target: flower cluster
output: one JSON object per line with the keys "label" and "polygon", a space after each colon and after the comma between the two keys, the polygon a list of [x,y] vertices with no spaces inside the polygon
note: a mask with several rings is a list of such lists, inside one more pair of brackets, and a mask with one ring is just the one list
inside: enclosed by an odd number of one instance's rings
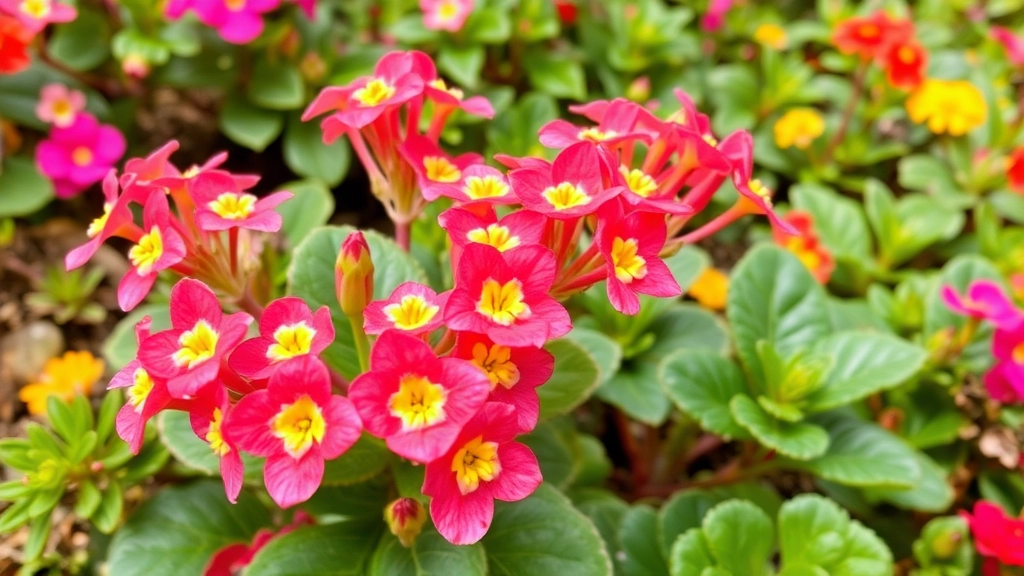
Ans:
{"label": "flower cluster", "polygon": [[[248,44],[260,36],[265,26],[263,15],[278,9],[282,0],[169,0],[164,9],[166,16],[173,20],[181,19],[188,11],[194,12],[201,23],[216,30],[222,39],[232,44]],[[308,17],[312,18],[316,0],[296,0]]]}
{"label": "flower cluster", "polygon": [[835,29],[833,35],[833,43],[842,53],[858,56],[864,64],[874,62],[884,70],[889,84],[898,89],[913,89],[923,83],[928,54],[915,37],[914,26],[910,20],[894,18],[882,10],[867,17],[855,17],[842,21]]}
{"label": "flower cluster", "polygon": [[814,228],[814,220],[810,213],[793,209],[785,215],[784,220],[789,223],[798,231],[799,235],[791,235],[774,230],[774,241],[793,253],[807,268],[819,283],[826,284],[835,268],[835,262],[831,253],[821,242],[819,237]]}
{"label": "flower cluster", "polygon": [[0,74],[14,74],[28,67],[30,63],[27,49],[33,38],[45,29],[48,24],[70,22],[78,16],[75,8],[55,0],[0,0]]}

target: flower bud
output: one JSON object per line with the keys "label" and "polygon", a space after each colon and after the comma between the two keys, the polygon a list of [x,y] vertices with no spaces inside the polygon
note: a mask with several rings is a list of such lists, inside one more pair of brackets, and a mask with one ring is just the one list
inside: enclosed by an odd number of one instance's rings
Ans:
{"label": "flower bud", "polygon": [[357,230],[348,236],[342,244],[335,268],[335,286],[337,299],[343,312],[350,317],[360,316],[367,305],[373,298],[373,285],[374,268],[369,247],[362,233]]}
{"label": "flower bud", "polygon": [[941,533],[931,541],[930,545],[932,554],[939,560],[949,560],[953,558],[959,550],[964,539],[962,534],[958,531],[954,530],[946,530]]}
{"label": "flower bud", "polygon": [[142,79],[147,77],[151,70],[150,62],[143,55],[136,53],[129,53],[123,59],[121,63],[122,71],[127,75],[137,79]]}
{"label": "flower bud", "polygon": [[396,536],[404,547],[411,547],[426,521],[427,515],[425,507],[417,500],[410,498],[399,498],[385,507],[384,517],[392,534]]}
{"label": "flower bud", "polygon": [[651,82],[647,76],[640,76],[632,81],[626,90],[625,94],[626,98],[635,102],[644,103],[650,98],[651,90]]}

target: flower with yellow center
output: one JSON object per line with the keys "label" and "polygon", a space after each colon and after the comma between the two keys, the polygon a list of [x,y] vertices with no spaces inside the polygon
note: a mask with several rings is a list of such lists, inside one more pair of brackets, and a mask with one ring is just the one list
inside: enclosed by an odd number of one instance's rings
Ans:
{"label": "flower with yellow center", "polygon": [[625,166],[620,166],[619,171],[626,180],[627,185],[632,192],[642,197],[648,197],[657,190],[657,182],[649,175],[638,169],[630,169]]}
{"label": "flower with yellow center", "polygon": [[446,21],[451,20],[457,16],[458,16],[460,9],[458,3],[454,0],[446,0],[439,5],[437,12],[439,19]]}
{"label": "flower with yellow center", "polygon": [[62,126],[71,124],[76,111],[71,102],[66,98],[59,98],[52,103],[52,112],[56,124]]}
{"label": "flower with yellow center", "polygon": [[246,218],[254,212],[257,199],[254,195],[245,193],[224,192],[218,195],[216,199],[208,203],[208,207],[216,214],[222,218],[229,220],[241,220]]}
{"label": "flower with yellow center", "polygon": [[133,384],[129,387],[127,392],[129,405],[132,405],[135,412],[140,413],[143,411],[146,400],[153,389],[154,383],[148,372],[144,369],[140,367],[133,372]]}
{"label": "flower with yellow center", "polygon": [[56,396],[65,402],[73,399],[76,394],[88,395],[96,381],[103,375],[104,363],[86,351],[69,351],[59,358],[52,358],[45,363],[42,373],[32,382],[24,386],[19,392],[19,399],[26,403],[30,414],[37,415],[45,414],[47,409],[47,399],[51,396]]}
{"label": "flower with yellow center", "polygon": [[638,254],[638,243],[636,239],[624,239],[620,237],[615,237],[610,253],[616,277],[624,283],[629,284],[635,280],[644,278],[647,273],[646,260]]}
{"label": "flower with yellow center", "polygon": [[267,348],[266,356],[274,362],[279,362],[299,356],[309,354],[313,340],[317,332],[303,321],[295,324],[279,326],[273,333],[274,343]]}
{"label": "flower with yellow center", "polygon": [[776,121],[773,128],[775,141],[780,150],[795,147],[803,150],[809,148],[813,141],[822,135],[825,129],[825,124],[824,120],[818,111],[812,108],[801,107],[788,110],[785,114]]}
{"label": "flower with yellow center", "polygon": [[766,23],[758,26],[755,30],[753,36],[754,40],[760,44],[777,50],[781,50],[785,49],[788,43],[788,39],[786,31],[779,25],[772,23]]}
{"label": "flower with yellow center", "polygon": [[131,248],[128,255],[131,263],[136,267],[137,271],[140,276],[145,276],[151,273],[153,268],[164,252],[163,239],[162,234],[159,227],[155,226],[148,233],[142,236],[137,244]]}
{"label": "flower with yellow center", "polygon": [[588,204],[590,203],[592,199],[581,186],[575,185],[569,182],[562,182],[556,186],[550,187],[544,190],[541,194],[550,205],[557,210],[565,210]]}
{"label": "flower with yellow center", "polygon": [[428,156],[423,159],[423,163],[426,173],[427,179],[436,182],[453,183],[461,179],[461,171],[452,163],[443,157],[437,156]]}
{"label": "flower with yellow center", "polygon": [[713,136],[709,134],[703,134],[702,138],[707,144],[713,147],[718,147],[718,140]]}
{"label": "flower with yellow center", "polygon": [[396,91],[395,87],[388,84],[385,80],[378,78],[374,78],[368,82],[365,86],[356,90],[353,94],[353,98],[365,107],[377,106],[394,95]]}
{"label": "flower with yellow center", "polygon": [[403,431],[418,430],[444,421],[446,417],[444,409],[447,399],[447,392],[443,386],[431,382],[425,377],[415,374],[406,374],[399,380],[399,390],[390,396],[388,403],[390,413],[401,420]]}
{"label": "flower with yellow center", "polygon": [[107,223],[113,207],[113,203],[104,203],[104,211],[102,215],[94,219],[90,224],[87,230],[87,235],[89,238],[93,238],[100,234]]}
{"label": "flower with yellow center", "polygon": [[415,330],[428,324],[437,314],[440,310],[439,306],[431,304],[422,296],[413,294],[407,294],[401,298],[400,302],[384,306],[383,311],[396,328],[403,330]]}
{"label": "flower with yellow center", "polygon": [[772,199],[771,201],[772,190],[766,186],[758,179],[753,179],[748,182],[748,189],[763,200],[767,206],[772,206]]}
{"label": "flower with yellow center", "polygon": [[52,9],[51,4],[52,0],[24,0],[20,7],[21,11],[34,19],[42,19],[49,15]]}
{"label": "flower with yellow center", "polygon": [[689,289],[688,294],[704,307],[713,310],[724,310],[726,303],[729,280],[728,276],[716,268],[707,267]]}
{"label": "flower with yellow center", "polygon": [[491,223],[485,228],[477,228],[469,231],[466,236],[472,242],[489,245],[497,249],[502,252],[519,246],[521,242],[518,236],[512,235],[509,228],[495,223]]}
{"label": "flower with yellow center", "polygon": [[456,87],[448,87],[443,79],[435,79],[429,83],[430,86],[436,89],[444,91],[453,96],[458,100],[462,100],[464,97],[464,92],[460,89]]}
{"label": "flower with yellow center", "polygon": [[78,146],[72,150],[71,157],[72,162],[78,167],[82,167],[89,166],[92,162],[94,157],[92,152],[88,147],[82,146]]}
{"label": "flower with yellow center", "polygon": [[225,0],[225,4],[230,11],[237,12],[241,11],[245,8],[247,0]]}
{"label": "flower with yellow center", "polygon": [[467,178],[464,188],[465,193],[470,199],[475,200],[504,197],[509,193],[509,186],[498,177],[497,176],[471,176]]}
{"label": "flower with yellow center", "polygon": [[517,384],[520,378],[520,373],[515,363],[511,361],[511,348],[493,343],[489,348],[484,342],[479,342],[473,345],[471,362],[485,373],[491,381],[492,391],[498,384],[509,390]]}
{"label": "flower with yellow center", "polygon": [[580,130],[577,136],[579,140],[584,140],[598,143],[607,140],[616,136],[617,132],[611,130],[607,131],[602,131],[595,127],[591,127]]}
{"label": "flower with yellow center", "polygon": [[455,473],[458,486],[463,495],[469,494],[478,489],[481,481],[488,482],[494,480],[502,470],[497,456],[498,444],[494,442],[484,442],[482,436],[478,436],[465,444],[456,452],[452,462],[451,470]]}
{"label": "flower with yellow center", "polygon": [[516,278],[503,284],[489,277],[483,284],[480,299],[476,306],[477,312],[487,317],[496,323],[505,326],[509,326],[519,319],[526,319],[532,314],[529,307],[524,301],[524,295],[522,289],[522,283]]}
{"label": "flower with yellow center", "polygon": [[232,450],[224,440],[222,432],[223,414],[220,408],[215,408],[212,418],[210,422],[208,431],[205,438],[213,452],[221,457],[229,453]]}
{"label": "flower with yellow center", "polygon": [[936,134],[946,133],[956,136],[962,135],[982,125],[987,116],[987,104],[981,91],[970,82],[928,79],[912,92],[904,104],[909,116],[915,123],[926,123],[929,130]]}
{"label": "flower with yellow center", "polygon": [[283,405],[280,411],[271,422],[271,430],[273,435],[283,441],[285,451],[295,459],[301,458],[312,446],[313,442],[322,443],[326,430],[326,423],[320,407],[306,394],[291,404]]}
{"label": "flower with yellow center", "polygon": [[205,362],[214,356],[219,336],[206,320],[199,320],[192,329],[182,333],[179,338],[180,349],[174,353],[173,360],[179,366],[187,366],[188,370]]}

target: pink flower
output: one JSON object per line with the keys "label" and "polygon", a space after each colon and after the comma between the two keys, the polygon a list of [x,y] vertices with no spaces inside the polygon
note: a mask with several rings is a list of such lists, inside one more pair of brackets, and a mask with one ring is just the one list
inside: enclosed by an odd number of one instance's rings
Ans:
{"label": "pink flower", "polygon": [[282,364],[307,355],[318,356],[334,341],[335,333],[328,306],[322,306],[314,314],[302,299],[295,297],[284,297],[270,303],[265,309],[259,320],[260,336],[245,341],[232,352],[229,361],[229,366],[240,375],[256,380],[268,378]]}
{"label": "pink flower", "polygon": [[494,343],[484,335],[462,332],[457,337],[453,357],[466,359],[487,375],[491,383],[491,392],[489,400],[514,406],[519,430],[524,433],[533,430],[537,424],[540,406],[536,388],[548,381],[554,370],[554,356],[542,348],[530,347],[509,347]]}
{"label": "pink flower", "polygon": [[379,334],[390,329],[398,330],[414,335],[428,333],[442,325],[443,311],[448,298],[448,291],[439,295],[427,286],[414,282],[407,282],[398,286],[392,293],[387,300],[371,302],[364,311],[364,329],[367,334]]}
{"label": "pink flower", "polygon": [[267,232],[277,232],[282,224],[282,216],[274,209],[281,203],[293,197],[291,192],[276,192],[259,199],[253,194],[243,191],[235,177],[225,172],[215,171],[207,171],[197,175],[192,183],[191,193],[196,205],[196,220],[202,229],[208,231],[217,231],[238,228]]}
{"label": "pink flower", "polygon": [[72,7],[53,0],[0,0],[0,12],[5,12],[13,16],[20,21],[25,28],[33,34],[38,34],[49,24],[71,22],[77,17],[77,11]]}
{"label": "pink flower", "polygon": [[80,113],[69,127],[54,127],[50,133],[50,137],[39,144],[36,151],[36,161],[41,172],[54,182],[57,197],[66,198],[76,195],[101,180],[124,154],[126,145],[123,135],[113,126],[99,124],[95,118],[85,113]]}
{"label": "pink flower", "polygon": [[317,0],[295,0],[295,2],[300,8],[304,13],[306,17],[312,20],[315,16],[316,4]]}
{"label": "pink flower", "polygon": [[725,16],[732,7],[733,0],[711,0],[708,10],[701,19],[701,27],[704,32],[714,32],[720,29],[724,23]]}
{"label": "pink flower", "polygon": [[225,41],[236,44],[245,44],[254,40],[262,33],[264,26],[262,15],[278,8],[281,0],[171,0],[164,12],[171,19],[178,19],[188,10],[194,11],[201,22],[208,27],[214,28]]}
{"label": "pink flower", "polygon": [[1024,39],[1020,38],[1007,28],[999,26],[993,26],[990,30],[991,37],[1002,44],[1010,61],[1016,66],[1020,66],[1024,65]]}
{"label": "pink flower", "polygon": [[566,148],[580,141],[587,141],[607,147],[613,147],[621,143],[637,141],[647,143],[651,143],[651,136],[641,131],[634,130],[639,116],[644,109],[638,104],[622,98],[617,98],[608,103],[607,109],[603,111],[598,126],[582,128],[560,119],[553,120],[542,127],[539,133],[539,141],[546,147],[560,149]]}
{"label": "pink flower", "polygon": [[142,364],[151,374],[168,380],[168,389],[174,398],[186,398],[196,395],[201,388],[217,379],[222,362],[244,337],[252,317],[245,313],[224,314],[217,299],[212,290],[200,281],[189,278],[181,279],[172,289],[169,304],[172,328],[153,335],[141,344],[138,357]]}
{"label": "pink flower", "polygon": [[386,440],[388,447],[399,456],[418,462],[430,462],[448,450],[464,425],[482,406],[490,389],[489,379],[466,360],[451,358],[437,358],[430,346],[418,338],[389,329],[378,338],[371,352],[371,370],[354,379],[349,389],[349,395],[363,421],[367,431]]}
{"label": "pink flower", "polygon": [[596,146],[591,142],[579,142],[560,152],[548,170],[535,165],[514,170],[509,173],[509,179],[515,192],[525,207],[553,218],[567,220],[595,213],[602,204],[622,192],[622,187],[605,188],[603,176],[611,177],[603,165]]}
{"label": "pink flower", "polygon": [[220,470],[227,497],[232,503],[236,502],[244,480],[244,467],[239,450],[231,434],[231,430],[223,425],[231,409],[227,390],[222,386],[208,386],[203,388],[189,406],[190,422],[195,434],[207,443],[220,462]]}
{"label": "pink flower", "polygon": [[755,214],[766,214],[773,228],[777,228],[790,235],[799,236],[799,231],[790,224],[778,217],[775,213],[771,198],[773,192],[758,180],[753,178],[753,139],[749,132],[743,131],[736,131],[724,139],[717,148],[732,162],[732,179],[735,186],[741,195],[739,205],[744,212]]}
{"label": "pink flower", "polygon": [[1017,404],[1024,403],[1024,368],[1013,363],[1004,361],[996,363],[984,376],[983,380],[986,390],[991,398],[1003,404]]}
{"label": "pink flower", "polygon": [[[124,366],[112,379],[108,386],[108,390],[119,388],[126,389],[127,399],[116,418],[116,430],[120,438],[130,445],[131,452],[138,455],[144,440],[146,423],[156,414],[170,404],[172,400],[167,390],[166,381],[153,378],[137,359]],[[135,327],[136,340],[139,345],[149,337],[151,320],[147,315]]]}
{"label": "pink flower", "polygon": [[1012,325],[1008,328],[1003,328],[997,327],[993,339],[992,348],[992,352],[996,359],[1012,363],[1019,368],[1024,370],[1024,322],[1019,322]]}
{"label": "pink flower", "polygon": [[997,328],[1008,329],[1024,320],[1024,314],[1013,302],[998,283],[990,280],[978,280],[971,283],[964,295],[960,295],[953,286],[947,285],[942,288],[941,297],[948,308],[955,313],[973,318],[990,320]]}
{"label": "pink flower", "polygon": [[980,501],[975,504],[973,515],[965,511],[960,512],[961,517],[968,522],[978,551],[982,556],[996,559],[1007,566],[1024,566],[1024,520],[1008,517],[1001,507],[995,504],[985,501]]}
{"label": "pink flower", "polygon": [[537,459],[530,449],[514,440],[518,430],[515,410],[511,405],[487,402],[476,417],[467,424],[446,454],[427,464],[422,492],[432,497],[430,504],[431,517],[438,532],[454,545],[468,545],[479,541],[489,529],[494,513],[494,500],[513,502],[526,498],[541,484],[542,478]]}
{"label": "pink flower", "polygon": [[308,355],[282,365],[272,375],[266,389],[254,392],[241,399],[230,414],[226,427],[242,449],[255,455],[267,457],[264,473],[265,486],[273,499],[282,509],[305,501],[317,490],[323,477],[325,461],[341,457],[358,439],[362,430],[359,418],[350,399],[331,394],[331,383],[327,368],[317,358]]}
{"label": "pink flower", "polygon": [[462,247],[473,243],[489,245],[503,252],[522,246],[541,242],[548,219],[539,213],[524,209],[518,210],[498,219],[493,209],[488,208],[482,216],[472,211],[462,208],[451,208],[438,216],[439,225],[447,231],[453,244]]}
{"label": "pink flower", "polygon": [[461,30],[474,7],[475,0],[420,0],[420,7],[424,14],[424,26],[429,30],[455,32]]}
{"label": "pink flower", "polygon": [[596,239],[600,251],[605,260],[608,273],[606,286],[608,298],[616,310],[628,315],[636,315],[640,310],[639,293],[659,297],[675,297],[681,294],[680,288],[667,266],[659,257],[659,253],[664,246],[667,235],[665,216],[659,213],[635,212],[626,216],[616,206],[611,206],[600,218]]}
{"label": "pink flower", "polygon": [[511,347],[542,346],[547,340],[565,335],[571,328],[571,320],[565,308],[549,295],[556,273],[555,257],[549,249],[538,245],[529,245],[503,252],[488,245],[474,243],[467,245],[458,265],[456,287],[449,298],[445,313],[445,321],[450,329],[485,334],[496,343]]}
{"label": "pink flower", "polygon": [[251,544],[239,543],[230,544],[216,551],[204,571],[202,576],[234,576],[240,573],[242,569],[250,564],[256,554],[273,539],[287,534],[301,527],[314,524],[313,520],[305,511],[300,510],[295,512],[292,522],[275,532],[268,529],[260,529],[253,538]]}
{"label": "pink flower", "polygon": [[166,195],[161,190],[153,190],[144,203],[143,220],[143,234],[129,251],[128,256],[131,268],[122,279],[118,287],[118,302],[123,311],[129,311],[136,307],[150,292],[159,272],[175,265],[182,261],[187,253],[184,241],[179,233],[171,223],[171,216]]}
{"label": "pink flower", "polygon": [[[475,195],[484,198],[499,200],[508,197],[515,202],[503,174],[494,169],[487,167],[489,171],[474,174],[480,182],[470,191],[465,181],[470,176],[465,172],[472,167],[485,167],[481,156],[474,153],[468,153],[453,158],[441,150],[437,143],[423,136],[411,135],[401,144],[399,151],[416,173],[419,187],[424,198],[430,202],[441,196],[446,196],[461,200],[470,200]],[[497,178],[492,182],[488,182],[488,178]]]}
{"label": "pink flower", "polygon": [[85,264],[95,253],[104,241],[114,235],[127,234],[127,230],[132,230],[135,236],[140,237],[144,234],[134,223],[129,204],[134,198],[132,191],[120,194],[116,171],[111,169],[103,180],[104,208],[103,214],[93,220],[87,230],[88,242],[72,250],[66,255],[65,264],[67,270],[75,269]]}
{"label": "pink flower", "polygon": [[[414,71],[420,76],[424,83],[424,95],[435,104],[435,116],[449,114],[457,108],[471,115],[491,119],[494,115],[494,110],[489,100],[482,96],[474,96],[467,98],[461,89],[453,86],[448,86],[444,80],[440,78],[433,60],[427,54],[414,50],[411,54],[414,60]],[[435,134],[434,140],[438,139]]]}
{"label": "pink flower", "polygon": [[41,98],[36,108],[36,116],[42,121],[64,129],[73,124],[78,114],[85,109],[86,101],[84,94],[76,90],[70,90],[62,84],[46,84],[41,91]]}

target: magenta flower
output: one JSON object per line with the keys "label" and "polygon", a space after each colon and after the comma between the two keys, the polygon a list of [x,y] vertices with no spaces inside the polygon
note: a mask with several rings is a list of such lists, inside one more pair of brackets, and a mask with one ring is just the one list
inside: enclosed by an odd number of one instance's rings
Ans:
{"label": "magenta flower", "polygon": [[72,7],[53,0],[0,0],[0,12],[12,15],[32,34],[38,34],[50,23],[63,23],[73,21],[77,16],[77,11]]}
{"label": "magenta flower", "polygon": [[41,98],[36,108],[36,116],[42,121],[60,128],[65,128],[70,126],[76,121],[77,115],[85,109],[86,99],[82,92],[75,90],[70,90],[64,85],[55,83],[44,86],[41,92]]}
{"label": "magenta flower", "polygon": [[943,286],[941,296],[947,307],[952,311],[957,314],[978,319],[986,319],[992,322],[997,328],[1008,329],[1024,320],[1024,312],[1018,309],[999,284],[990,280],[978,280],[971,284],[964,295],[959,294],[951,285]]}
{"label": "magenta flower", "polygon": [[291,192],[276,192],[261,199],[245,191],[233,175],[221,171],[207,171],[196,176],[191,190],[193,198],[196,203],[196,219],[201,229],[208,231],[217,231],[239,228],[267,232],[277,232],[282,224],[282,216],[274,209],[281,203],[293,197]]}
{"label": "magenta flower", "polygon": [[216,30],[225,41],[235,44],[246,44],[257,38],[263,32],[264,24],[262,15],[278,8],[281,0],[171,0],[164,11],[170,19],[179,19],[187,10],[192,10],[203,24]]}
{"label": "magenta flower", "polygon": [[58,197],[65,198],[75,196],[94,184],[102,180],[124,153],[127,146],[123,135],[113,126],[99,124],[95,118],[82,112],[67,128],[56,127],[51,130],[50,137],[39,144],[36,151],[36,162],[41,172],[52,180]]}
{"label": "magenta flower", "polygon": [[259,320],[259,336],[245,341],[234,350],[229,359],[229,366],[240,375],[256,380],[270,377],[280,364],[307,355],[317,356],[334,341],[335,333],[328,306],[323,306],[313,312],[302,299],[295,297],[284,297],[270,303],[265,309]]}
{"label": "magenta flower", "polygon": [[732,7],[733,0],[712,0],[708,9],[701,20],[701,27],[704,32],[714,32],[720,29],[724,23],[725,16]]}
{"label": "magenta flower", "polygon": [[1016,35],[1007,28],[999,26],[993,26],[990,30],[991,37],[1003,45],[1008,58],[1014,65],[1019,66],[1024,65],[1024,39]]}
{"label": "magenta flower", "polygon": [[986,373],[983,379],[986,390],[991,398],[1003,404],[1015,404],[1024,403],[1024,368],[1012,362],[999,362]]}
{"label": "magenta flower", "polygon": [[472,11],[476,0],[420,0],[420,7],[424,14],[424,25],[428,30],[455,32],[461,30]]}
{"label": "magenta flower", "polygon": [[371,302],[364,311],[364,330],[369,334],[381,334],[386,330],[393,329],[416,335],[427,333],[441,326],[443,317],[442,311],[450,293],[446,292],[439,295],[430,287],[414,282],[407,282],[398,286],[386,300],[379,300]]}

